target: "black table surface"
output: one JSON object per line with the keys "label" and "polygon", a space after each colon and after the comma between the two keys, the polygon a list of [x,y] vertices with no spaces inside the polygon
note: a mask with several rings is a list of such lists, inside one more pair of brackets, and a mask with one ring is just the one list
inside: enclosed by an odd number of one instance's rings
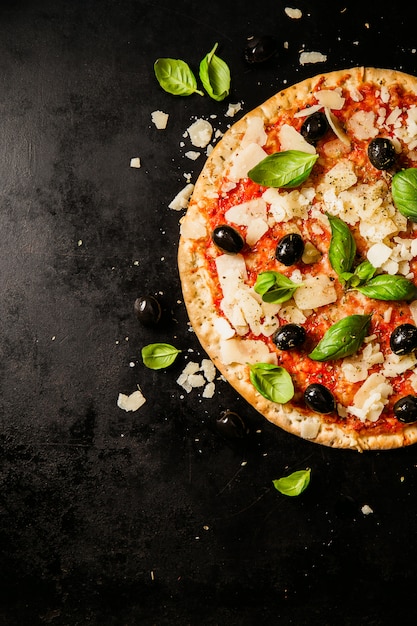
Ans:
{"label": "black table surface", "polygon": [[[417,74],[417,4],[265,0],[261,3],[224,0],[8,0],[0,7],[0,356],[0,623],[7,625],[220,625],[283,624],[305,625],[416,624],[415,594],[417,547],[417,448],[363,453],[330,449],[295,437],[266,422],[223,379],[216,379],[214,398],[203,398],[201,388],[186,393],[176,381],[187,362],[200,362],[206,356],[189,327],[176,266],[180,216],[167,206],[189,179],[194,183],[205,161],[204,149],[194,162],[184,154],[193,147],[184,132],[196,118],[208,119],[219,132],[282,88],[316,73],[360,65],[397,69]],[[161,90],[152,66],[159,56],[186,60],[197,75],[199,62],[215,45],[232,72],[231,95],[221,103],[198,95],[175,97]],[[169,342],[182,351],[173,366],[160,371],[148,370],[141,361],[141,347],[154,342]],[[245,63],[242,53],[248,36],[265,34],[277,37],[278,53],[271,61],[257,66]],[[273,488],[272,480],[304,467],[311,468],[311,485],[300,497],[285,497]],[[225,409],[239,412],[251,428],[247,439],[233,441],[221,437],[214,424]],[[143,294],[157,295],[164,313],[157,328],[146,328],[134,317],[133,302]],[[137,412],[126,412],[117,406],[118,393],[131,394],[139,385],[147,401]],[[300,51],[319,51],[328,58],[319,64],[300,64]],[[158,131],[150,118],[155,109],[169,113],[167,129]],[[233,120],[225,115],[230,102],[243,105]],[[301,19],[289,18],[286,6],[302,10]],[[141,168],[129,167],[133,157],[141,158]]]}

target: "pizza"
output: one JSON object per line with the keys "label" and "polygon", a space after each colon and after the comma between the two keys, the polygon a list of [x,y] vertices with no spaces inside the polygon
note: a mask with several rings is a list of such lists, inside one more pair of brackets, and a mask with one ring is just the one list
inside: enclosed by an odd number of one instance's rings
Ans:
{"label": "pizza", "polygon": [[290,433],[319,444],[362,451],[397,448],[417,442],[417,78],[395,70],[358,67],[316,75],[286,88],[242,117],[228,129],[207,158],[193,190],[186,213],[181,219],[178,264],[184,300],[191,324],[201,344],[222,375],[246,401],[271,422]]}

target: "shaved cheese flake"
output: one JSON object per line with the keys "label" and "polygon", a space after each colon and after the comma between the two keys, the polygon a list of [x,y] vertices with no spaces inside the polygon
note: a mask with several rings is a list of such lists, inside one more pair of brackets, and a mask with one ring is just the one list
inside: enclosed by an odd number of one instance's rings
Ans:
{"label": "shaved cheese flake", "polygon": [[130,395],[119,393],[117,401],[117,406],[123,410],[127,412],[133,412],[139,409],[146,401],[146,400],[139,388]]}
{"label": "shaved cheese flake", "polygon": [[331,128],[341,142],[348,146],[350,145],[350,139],[341,127],[339,122],[335,115],[331,111],[327,106],[324,109],[326,117]]}
{"label": "shaved cheese flake", "polygon": [[235,335],[235,331],[230,324],[227,319],[222,317],[218,317],[214,319],[213,326],[221,339],[229,339]]}
{"label": "shaved cheese flake", "polygon": [[255,143],[261,146],[265,145],[267,139],[267,135],[265,131],[263,119],[259,116],[255,116],[247,118],[247,127],[244,135],[240,144],[242,148],[250,144]]}
{"label": "shaved cheese flake", "polygon": [[240,147],[232,156],[231,161],[231,165],[228,177],[230,181],[237,182],[241,179],[246,178],[248,172],[267,156],[266,152],[258,143],[250,143],[242,149]]}
{"label": "shaved cheese flake", "polygon": [[168,206],[171,209],[178,211],[187,208],[189,200],[193,192],[194,188],[194,184],[188,183],[174,198]]}
{"label": "shaved cheese flake", "polygon": [[316,154],[316,150],[314,146],[308,143],[301,134],[293,127],[287,124],[283,124],[279,131],[278,136],[280,142],[280,146],[282,151],[291,150],[297,150],[311,154]]}
{"label": "shaved cheese flake", "polygon": [[276,364],[276,354],[270,353],[265,343],[261,340],[257,340],[234,338],[228,339],[230,340],[221,341],[220,347],[221,355],[221,361],[226,365],[234,363],[238,363],[243,364],[260,362]]}
{"label": "shaved cheese flake", "polygon": [[323,105],[319,104],[306,108],[296,112],[294,115],[295,118],[304,117],[309,116],[319,111],[323,108]]}
{"label": "shaved cheese flake", "polygon": [[302,310],[309,309],[315,309],[337,301],[337,293],[332,280],[327,275],[321,274],[316,276],[310,276],[306,278],[301,285],[294,293],[293,298],[298,309]]}
{"label": "shaved cheese flake", "polygon": [[388,259],[392,253],[392,249],[381,241],[372,245],[369,249],[367,253],[367,258],[370,263],[376,268],[381,267]]}
{"label": "shaved cheese flake", "polygon": [[316,98],[319,103],[326,108],[336,110],[340,110],[344,107],[345,99],[338,90],[328,90],[324,89],[314,94]]}
{"label": "shaved cheese flake", "polygon": [[367,420],[373,422],[377,421],[393,390],[392,386],[388,382],[384,375],[380,373],[372,373],[369,377],[362,385],[354,396],[354,402],[352,406],[347,407],[347,411],[357,417],[363,422]]}
{"label": "shaved cheese flake", "polygon": [[319,433],[320,427],[320,420],[317,418],[307,418],[302,421],[301,425],[300,436],[305,439],[315,439]]}
{"label": "shaved cheese flake", "polygon": [[292,19],[300,19],[302,16],[302,12],[301,10],[297,8],[285,7],[284,12],[285,10],[286,15]]}
{"label": "shaved cheese flake", "polygon": [[130,167],[134,168],[138,168],[137,169],[141,167],[141,162],[140,157],[132,157],[130,161]]}

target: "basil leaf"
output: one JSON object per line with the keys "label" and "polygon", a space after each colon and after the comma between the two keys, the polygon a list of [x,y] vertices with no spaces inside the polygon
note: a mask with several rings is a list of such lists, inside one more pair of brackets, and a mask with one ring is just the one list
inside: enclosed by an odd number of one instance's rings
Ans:
{"label": "basil leaf", "polygon": [[180,96],[187,96],[196,93],[203,96],[203,92],[197,89],[197,81],[192,71],[187,63],[181,60],[168,58],[158,58],[154,65],[154,72],[159,83],[162,88],[169,93]]}
{"label": "basil leaf", "polygon": [[412,221],[417,221],[417,168],[409,168],[398,172],[393,176],[391,190],[394,203],[400,213]]}
{"label": "basil leaf", "polygon": [[375,275],[376,269],[368,260],[365,260],[356,267],[354,272],[349,281],[352,287],[356,287],[369,280]]}
{"label": "basil leaf", "polygon": [[414,283],[402,276],[383,274],[375,277],[370,280],[364,285],[356,287],[357,290],[364,295],[370,298],[387,301],[400,300],[411,300],[417,298],[417,289]]}
{"label": "basil leaf", "polygon": [[352,234],[349,228],[345,222],[339,218],[327,215],[330,223],[332,233],[329,251],[329,262],[340,278],[343,273],[351,271],[356,253],[356,245]]}
{"label": "basil leaf", "polygon": [[275,488],[284,495],[291,496],[298,496],[307,488],[310,482],[311,470],[309,469],[296,471],[285,477],[272,481]]}
{"label": "basil leaf", "polygon": [[271,187],[290,188],[299,186],[306,180],[310,174],[314,164],[318,158],[318,154],[311,154],[296,150],[290,150],[270,154],[248,172],[248,176],[252,181],[264,186]]}
{"label": "basil leaf", "polygon": [[285,368],[268,363],[256,363],[249,365],[250,371],[250,381],[260,394],[267,399],[273,402],[283,404],[291,400],[294,394],[294,386],[290,375]]}
{"label": "basil leaf", "polygon": [[219,44],[216,43],[212,50],[208,53],[200,63],[199,70],[199,75],[203,85],[209,96],[216,101],[222,101],[229,94],[231,81],[229,68],[225,61],[214,54]]}
{"label": "basil leaf", "polygon": [[292,296],[296,289],[300,287],[300,283],[295,283],[281,273],[273,271],[267,271],[265,272],[261,272],[257,277],[254,287],[255,292],[261,295],[263,301],[270,303],[282,303],[288,301]]}
{"label": "basil leaf", "polygon": [[367,333],[372,315],[355,314],[341,319],[329,328],[319,343],[309,355],[312,360],[319,361],[324,361],[333,360],[351,355],[357,352],[363,341]]}
{"label": "basil leaf", "polygon": [[156,370],[168,367],[174,362],[177,356],[182,351],[169,344],[165,343],[154,343],[143,347],[141,353],[143,362],[145,366],[151,369]]}

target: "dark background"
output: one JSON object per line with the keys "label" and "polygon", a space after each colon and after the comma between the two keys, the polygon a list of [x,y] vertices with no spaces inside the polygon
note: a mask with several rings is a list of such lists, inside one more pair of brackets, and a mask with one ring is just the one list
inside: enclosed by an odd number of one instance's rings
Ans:
{"label": "dark background", "polygon": [[[364,453],[328,449],[294,437],[267,423],[222,380],[217,380],[215,397],[205,400],[197,388],[187,395],[175,382],[185,364],[205,357],[187,323],[176,266],[180,214],[167,206],[184,185],[187,172],[194,183],[206,157],[191,162],[183,154],[192,147],[183,133],[198,116],[209,120],[221,131],[281,88],[317,73],[359,65],[393,68],[417,74],[417,4],[312,1],[144,0],[12,0],[0,4],[0,621],[1,625],[214,625],[289,624],[299,625],[416,624],[417,448]],[[216,44],[232,73],[231,97],[219,104],[207,96],[173,97],[159,87],[152,69],[158,56],[185,59],[197,74],[199,61]],[[172,343],[183,351],[171,368],[156,372],[146,369],[139,358],[142,345],[162,341]],[[273,34],[279,42],[277,56],[263,66],[248,66],[241,55],[248,35]],[[164,316],[157,329],[145,329],[134,316],[133,300],[146,292],[159,296]],[[313,471],[310,487],[297,498],[284,497],[273,488],[272,480],[307,466]],[[225,408],[240,412],[252,433],[243,441],[226,440],[215,430],[216,419]],[[117,407],[118,393],[132,394],[139,384],[148,402],[138,411],[130,414]],[[328,54],[325,64],[299,66],[301,49]],[[157,108],[170,114],[166,131],[157,130],[150,119]],[[224,115],[230,102],[243,102],[242,111],[232,120]],[[284,12],[285,5],[302,9],[303,18],[291,21]],[[130,158],[140,156],[142,168],[130,168]],[[365,516],[364,504],[374,511]]]}

